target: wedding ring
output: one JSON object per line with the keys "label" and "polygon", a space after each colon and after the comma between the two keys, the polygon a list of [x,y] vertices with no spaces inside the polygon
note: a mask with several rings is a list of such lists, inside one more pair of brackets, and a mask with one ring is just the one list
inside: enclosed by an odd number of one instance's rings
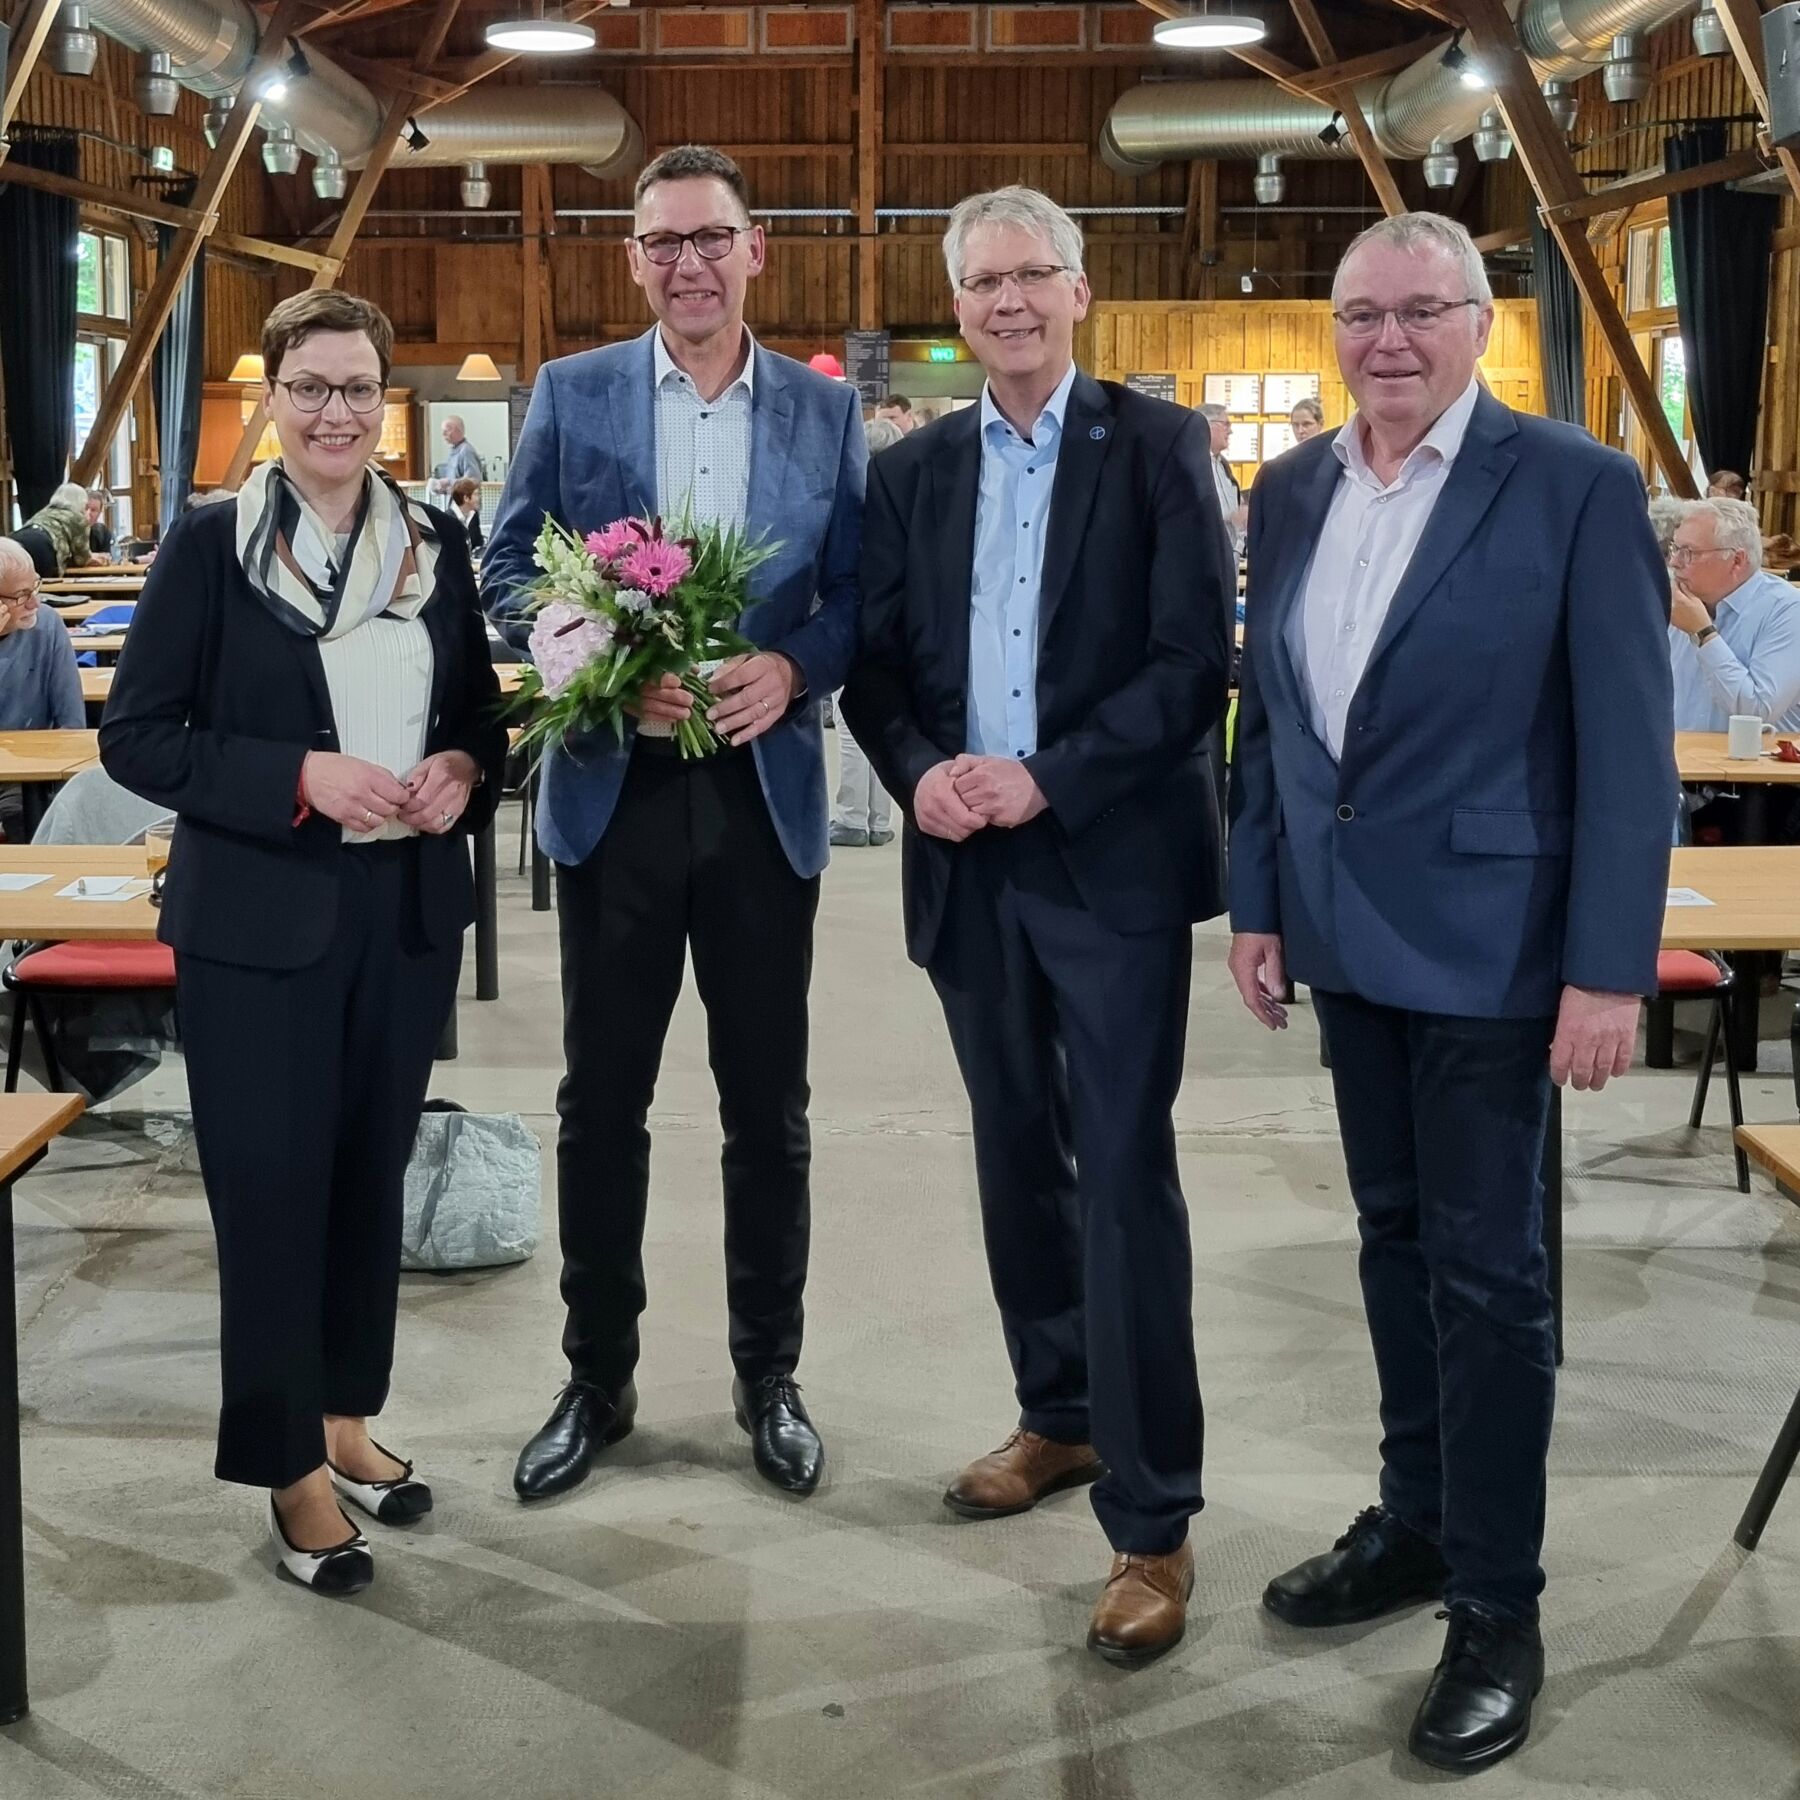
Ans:
{"label": "wedding ring", "polygon": [[375,816],[371,810],[366,809],[363,818],[365,824],[371,824],[375,821]]}
{"label": "wedding ring", "polygon": [[452,813],[446,810],[441,816],[442,823],[446,828],[452,823]]}
{"label": "wedding ring", "polygon": [[766,716],[769,710],[769,703],[765,700],[759,701],[759,716]]}

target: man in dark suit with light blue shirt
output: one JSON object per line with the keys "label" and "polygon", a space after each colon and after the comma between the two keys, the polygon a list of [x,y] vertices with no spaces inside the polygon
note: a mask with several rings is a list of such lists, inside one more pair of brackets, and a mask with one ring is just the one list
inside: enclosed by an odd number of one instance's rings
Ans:
{"label": "man in dark suit with light blue shirt", "polygon": [[1361,1246],[1361,1279],[1381,1393],[1381,1496],[1334,1546],[1271,1582],[1263,1604],[1294,1627],[1339,1626],[1442,1597],[1449,1621],[1445,1650],[1414,1721],[1409,1748],[1429,1764],[1464,1771],[1496,1761],[1524,1743],[1544,1667],[1538,1613],[1555,1361],[1539,1172],[1554,1082],[1595,1089],[1630,1066],[1642,995],[1653,991],[1666,885],[1673,768],[1666,631],[1670,599],[1635,464],[1575,428],[1513,413],[1476,384],[1494,310],[1479,254],[1462,227],[1436,214],[1409,214],[1370,227],[1348,250],[1333,287],[1337,356],[1358,410],[1350,422],[1267,465],[1251,501],[1247,627],[1232,787],[1230,968],[1247,1007],[1275,1029],[1289,979],[1311,987],[1331,1063]]}
{"label": "man in dark suit with light blue shirt", "polygon": [[716,150],[686,145],[654,160],[638,178],[629,266],[659,322],[643,338],[550,363],[540,372],[483,563],[489,610],[515,616],[545,515],[582,532],[629,514],[739,523],[777,549],[755,575],[740,631],[760,648],[718,670],[708,717],[730,746],[706,760],[683,761],[671,734],[692,703],[673,675],[646,689],[622,746],[608,734],[545,757],[538,811],[539,843],[558,866],[567,1073],[559,1093],[558,1187],[569,1382],[514,1471],[520,1497],[536,1500],[578,1484],[598,1451],[632,1429],[650,1146],[646,1122],[666,1032],[691,951],[724,1127],[725,1253],[736,1415],[764,1477],[795,1496],[815,1491],[824,1451],[796,1386],[809,1236],[808,991],[820,874],[827,859],[827,797],[819,704],[842,682],[854,648],[861,507],[867,458],[856,392],[757,346],[742,322],[747,284],[762,270],[765,248],[736,165]]}
{"label": "man in dark suit with light blue shirt", "polygon": [[1018,1428],[951,1482],[944,1501],[960,1517],[989,1520],[1027,1511],[1052,1492],[1087,1483],[1115,1556],[1088,1635],[1091,1648],[1121,1665],[1148,1661],[1181,1640],[1194,1575],[1188,1518],[1200,1509],[1201,1408],[1193,1348],[1191,1252],[1170,1113],[1182,1074],[1193,922],[1221,911],[1221,833],[1206,743],[1225,706],[1230,645],[1228,545],[1213,494],[1206,421],[1188,411],[1085,376],[1072,363],[1072,330],[1089,303],[1079,227],[1043,194],[1014,187],[964,200],[951,218],[944,249],[961,331],[988,373],[982,403],[917,431],[871,464],[859,657],[842,701],[844,716],[906,818],[903,851],[907,947],[935,984],[968,1094],[987,1254],[1020,1409]]}

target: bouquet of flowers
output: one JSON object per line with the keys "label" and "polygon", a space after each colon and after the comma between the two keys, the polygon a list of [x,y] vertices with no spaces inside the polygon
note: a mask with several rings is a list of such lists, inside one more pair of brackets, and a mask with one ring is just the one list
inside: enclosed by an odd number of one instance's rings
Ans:
{"label": "bouquet of flowers", "polygon": [[755,648],[733,628],[749,600],[749,577],[778,547],[751,541],[741,526],[676,524],[677,536],[665,535],[662,519],[627,517],[581,537],[547,517],[533,553],[542,575],[527,586],[533,620],[529,642],[535,665],[520,684],[517,705],[530,714],[520,739],[528,747],[555,745],[608,728],[622,741],[627,707],[646,684],[672,673],[695,699],[695,711],[673,729],[683,756],[711,755],[724,742],[703,716],[715,699],[700,667]]}

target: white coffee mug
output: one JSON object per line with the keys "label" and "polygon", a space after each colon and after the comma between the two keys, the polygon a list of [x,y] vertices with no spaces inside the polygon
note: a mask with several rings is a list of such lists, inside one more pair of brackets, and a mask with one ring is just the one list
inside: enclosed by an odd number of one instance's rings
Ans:
{"label": "white coffee mug", "polygon": [[1773,735],[1776,727],[1753,715],[1733,715],[1728,718],[1726,755],[1729,760],[1752,760],[1762,755],[1762,739],[1765,734]]}

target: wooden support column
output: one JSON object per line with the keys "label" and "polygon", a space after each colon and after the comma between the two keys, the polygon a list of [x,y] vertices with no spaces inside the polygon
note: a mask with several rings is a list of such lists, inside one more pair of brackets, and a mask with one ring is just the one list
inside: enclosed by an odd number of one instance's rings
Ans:
{"label": "wooden support column", "polygon": [[859,330],[877,329],[883,324],[882,257],[877,215],[883,154],[884,124],[883,35],[885,24],[882,0],[857,0],[857,136],[856,140],[857,278],[856,317]]}
{"label": "wooden support column", "polygon": [[[377,138],[341,212],[318,269],[309,284],[309,292],[335,287],[384,173],[396,149],[413,104],[411,95],[400,93],[390,99]],[[265,411],[259,404],[248,419],[220,484],[224,489],[237,490],[248,473],[265,423]],[[461,0],[440,0],[416,53],[413,67],[428,69],[440,53]]]}
{"label": "wooden support column", "polygon": [[[1762,10],[1755,0],[1715,0],[1715,9],[1756,108],[1766,125],[1771,117],[1761,27]],[[1793,152],[1785,149],[1773,149],[1775,155],[1786,176],[1791,194],[1800,201],[1800,163]]]}
{"label": "wooden support column", "polygon": [[1179,277],[1182,293],[1195,298],[1212,298],[1216,287],[1215,269],[1220,225],[1217,160],[1199,157],[1191,163],[1179,262]]}
{"label": "wooden support column", "polygon": [[10,55],[4,74],[4,86],[0,93],[0,161],[5,158],[7,151],[4,135],[14,121],[27,84],[40,58],[60,8],[61,0],[31,0],[14,29]]}
{"label": "wooden support column", "polygon": [[260,82],[287,57],[289,35],[305,10],[304,0],[281,0],[198,183],[188,210],[200,216],[198,222],[180,227],[159,263],[154,280],[138,308],[118,366],[101,397],[94,424],[71,469],[71,480],[89,486],[104,464],[107,451],[133,401],[138,386],[149,369],[152,354],[217,215],[220,200],[248,145],[261,108]]}
{"label": "wooden support column", "polygon": [[1585,189],[1561,132],[1555,125],[1502,0],[1462,0],[1470,32],[1485,71],[1495,80],[1495,93],[1545,221],[1558,242],[1585,303],[1605,341],[1631,405],[1650,443],[1656,462],[1672,492],[1682,498],[1697,498],[1696,484],[1662,408],[1650,371],[1643,364],[1580,219],[1557,217],[1557,210],[1585,199]]}
{"label": "wooden support column", "polygon": [[[1392,217],[1406,210],[1394,177],[1378,146],[1351,81],[1344,81],[1329,91],[1329,99],[1342,116],[1358,156],[1387,216]],[[1338,60],[1333,43],[1313,0],[1290,0],[1291,7],[1311,50],[1322,69],[1336,64]]]}
{"label": "wooden support column", "polygon": [[545,282],[544,223],[541,192],[535,168],[527,167],[521,172],[521,356],[516,378],[521,385],[532,386],[544,359],[544,286]]}

